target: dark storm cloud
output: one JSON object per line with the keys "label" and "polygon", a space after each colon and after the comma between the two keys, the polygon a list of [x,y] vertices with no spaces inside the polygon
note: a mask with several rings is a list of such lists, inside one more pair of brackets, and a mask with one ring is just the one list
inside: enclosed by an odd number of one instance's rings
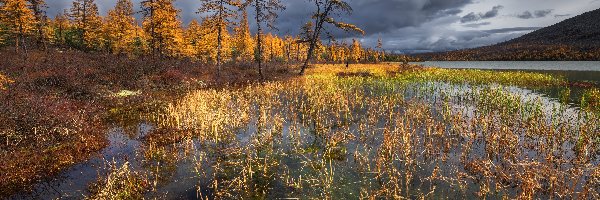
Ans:
{"label": "dark storm cloud", "polygon": [[[412,26],[418,26],[425,22],[438,18],[457,14],[461,12],[460,8],[472,2],[470,0],[347,0],[354,10],[351,16],[342,16],[339,20],[354,24],[363,29],[369,35],[384,33],[400,28]],[[300,26],[309,20],[310,13],[315,9],[314,5],[306,0],[295,0],[286,2],[288,9],[279,16],[278,23],[279,29],[285,31],[292,33],[298,33]],[[351,36],[342,32],[331,29],[333,35],[337,37],[347,37]]]}
{"label": "dark storm cloud", "polygon": [[500,10],[504,8],[502,5],[498,5],[493,7],[492,10],[488,11],[485,13],[478,13],[472,12],[466,15],[461,18],[461,23],[465,23],[478,21],[480,20],[492,18],[497,16]]}
{"label": "dark storm cloud", "polygon": [[552,9],[548,9],[546,10],[537,10],[532,13],[533,12],[527,11],[526,11],[522,13],[517,15],[518,18],[525,19],[540,18],[545,17],[553,12],[553,10]]}

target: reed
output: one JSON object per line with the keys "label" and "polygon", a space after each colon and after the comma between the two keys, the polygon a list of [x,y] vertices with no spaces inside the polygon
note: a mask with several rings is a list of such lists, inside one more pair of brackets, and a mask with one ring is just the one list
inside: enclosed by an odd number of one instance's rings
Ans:
{"label": "reed", "polygon": [[[193,91],[181,99],[168,105],[160,112],[151,116],[162,129],[174,129],[172,137],[181,139],[177,143],[194,143],[195,169],[202,181],[198,188],[203,198],[248,198],[253,197],[272,198],[277,197],[334,199],[345,198],[475,198],[568,198],[597,197],[597,180],[600,144],[598,139],[599,115],[588,109],[574,109],[560,100],[519,92],[519,87],[554,87],[562,85],[563,79],[547,75],[525,72],[497,72],[474,70],[427,69],[415,67],[384,65],[357,65],[348,69],[340,67],[320,66],[309,70],[306,77],[284,81],[250,85],[238,88],[208,89]],[[596,94],[592,91],[586,98],[591,98]],[[181,137],[174,134],[186,134]]]}

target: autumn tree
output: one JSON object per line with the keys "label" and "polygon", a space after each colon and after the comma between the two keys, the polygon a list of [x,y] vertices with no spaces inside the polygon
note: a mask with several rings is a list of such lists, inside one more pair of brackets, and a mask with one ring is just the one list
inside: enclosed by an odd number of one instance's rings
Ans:
{"label": "autumn tree", "polygon": [[115,53],[120,54],[124,52],[131,52],[135,38],[135,21],[133,7],[131,0],[119,0],[114,8],[115,9],[110,10],[106,18],[105,29],[107,43],[107,47],[111,53]]}
{"label": "autumn tree", "polygon": [[377,49],[376,62],[384,61],[385,57],[385,50],[383,48],[383,42],[381,38],[379,38],[377,42],[377,44],[376,49]]}
{"label": "autumn tree", "polygon": [[[340,0],[309,0],[314,3],[316,7],[316,11],[312,15],[313,20],[314,18],[314,23],[311,22],[310,25],[313,29],[312,31],[304,31],[306,35],[304,41],[309,43],[309,47],[307,52],[307,56],[304,64],[301,69],[300,74],[304,74],[305,69],[307,68],[310,61],[313,57],[314,52],[318,46],[319,41],[326,24],[330,24],[336,27],[346,31],[353,31],[358,32],[364,34],[362,30],[356,26],[351,24],[339,22],[332,17],[343,13],[347,14],[351,14],[352,10],[351,6],[347,2]],[[307,29],[306,25],[303,29]]]}
{"label": "autumn tree", "polygon": [[248,17],[247,11],[245,6],[241,9],[242,13],[242,17],[240,22],[238,26],[234,30],[234,36],[233,40],[234,40],[232,56],[237,60],[242,61],[252,61],[254,58],[254,41],[251,35],[249,26]]}
{"label": "autumn tree", "polygon": [[70,12],[70,16],[74,26],[78,30],[81,47],[85,48],[98,49],[102,44],[102,20],[98,12],[98,8],[94,0],[75,0],[72,5]]}
{"label": "autumn tree", "polygon": [[46,32],[46,28],[48,24],[48,18],[46,14],[47,5],[44,0],[28,0],[30,4],[30,8],[33,12],[35,19],[34,32],[35,30],[35,37],[37,45],[40,46],[45,49],[46,48],[46,44],[47,36],[49,36]]}
{"label": "autumn tree", "polygon": [[148,35],[150,40],[150,47],[152,50],[153,55],[157,53],[161,55],[177,56],[181,56],[182,53],[180,48],[183,44],[183,32],[181,28],[181,23],[178,18],[179,14],[179,10],[175,9],[173,4],[175,0],[147,0],[142,2],[142,8],[144,16],[143,25],[144,29]]}
{"label": "autumn tree", "polygon": [[[188,42],[190,50],[190,56],[201,61],[205,63],[213,63],[213,64],[217,62],[217,43],[215,43],[218,37],[217,31],[213,31],[212,23],[208,21],[204,20],[199,24],[194,18],[186,28],[185,33],[185,40]],[[227,32],[228,31],[223,31],[221,36],[224,38],[222,44],[223,46],[222,53],[223,58],[228,59],[228,55],[232,55],[229,51],[233,48],[230,48],[230,42],[231,38]]]}
{"label": "autumn tree", "polygon": [[29,8],[30,4],[25,0],[2,0],[2,5],[0,8],[0,21],[7,27],[8,31],[15,41],[15,45],[17,52],[21,46],[25,53],[27,52],[25,39],[27,34],[28,34],[33,30],[35,23],[35,17],[33,12]]}
{"label": "autumn tree", "polygon": [[184,39],[187,43],[189,49],[187,50],[190,52],[189,56],[197,59],[201,59],[201,57],[200,53],[203,47],[201,41],[202,43],[203,35],[202,30],[197,20],[196,19],[192,19],[184,31]]}
{"label": "autumn tree", "polygon": [[52,30],[53,35],[51,36],[56,44],[64,44],[66,40],[66,37],[67,33],[71,26],[71,25],[66,11],[62,13],[58,13],[54,18],[54,19],[50,20],[49,25],[50,30]]}
{"label": "autumn tree", "polygon": [[267,27],[273,30],[277,28],[274,25],[274,21],[278,16],[277,11],[285,10],[285,7],[280,0],[249,0],[246,2],[255,8],[255,17],[257,29],[257,57],[258,69],[261,79],[263,79],[262,66],[263,54],[262,26],[264,22],[267,26]]}
{"label": "autumn tree", "polygon": [[239,0],[202,0],[202,6],[199,8],[198,13],[206,13],[209,15],[203,20],[207,23],[212,27],[212,30],[217,32],[217,58],[218,74],[221,70],[222,59],[222,55],[224,38],[228,28],[233,24],[231,20],[237,16],[237,11],[242,5]]}
{"label": "autumn tree", "polygon": [[355,63],[359,62],[361,58],[362,54],[362,49],[361,45],[359,41],[355,39],[353,39],[351,48],[350,49],[350,60]]}

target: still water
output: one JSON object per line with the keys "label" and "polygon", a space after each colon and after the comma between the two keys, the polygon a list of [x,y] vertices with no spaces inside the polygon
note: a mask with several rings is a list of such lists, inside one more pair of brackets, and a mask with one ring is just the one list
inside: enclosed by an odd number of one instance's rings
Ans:
{"label": "still water", "polygon": [[571,81],[587,81],[600,82],[600,61],[429,61],[425,62],[411,63],[412,64],[418,64],[426,66],[432,66],[444,68],[465,69],[475,69],[498,70],[508,70],[531,71],[554,74],[562,76]]}

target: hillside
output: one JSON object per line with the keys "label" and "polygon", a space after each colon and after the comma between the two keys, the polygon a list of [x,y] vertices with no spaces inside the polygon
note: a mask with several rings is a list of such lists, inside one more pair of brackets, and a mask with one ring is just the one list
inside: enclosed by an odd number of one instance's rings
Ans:
{"label": "hillside", "polygon": [[563,21],[548,27],[543,28],[514,39],[494,45],[469,49],[438,53],[427,53],[416,56],[426,60],[600,60],[600,8],[574,17]]}

